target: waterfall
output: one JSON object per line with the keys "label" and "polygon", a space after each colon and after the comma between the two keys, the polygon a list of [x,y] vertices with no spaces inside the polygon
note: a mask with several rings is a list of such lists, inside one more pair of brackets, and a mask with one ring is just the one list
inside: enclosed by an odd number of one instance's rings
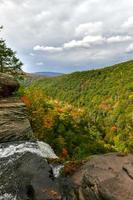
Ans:
{"label": "waterfall", "polygon": [[8,144],[1,144],[0,147],[0,158],[3,158],[13,156],[14,154],[18,156],[15,158],[17,158],[23,154],[23,153],[28,152],[34,153],[38,155],[39,156],[46,158],[51,158],[56,159],[58,158],[55,154],[51,147],[47,144],[43,142],[38,141],[38,142],[35,143],[33,142],[13,143],[6,145]]}
{"label": "waterfall", "polygon": [[[39,141],[35,142],[14,142],[4,143],[0,144],[0,200],[17,200],[19,182],[19,178],[16,172],[17,168],[16,162],[21,162],[21,160],[27,153],[31,153],[33,157],[37,157],[45,161],[51,170],[53,175],[54,179],[57,179],[60,175],[60,171],[63,167],[63,165],[57,164],[48,164],[47,162],[47,158],[54,159],[58,159],[58,158],[51,147],[47,144],[43,142]],[[13,191],[8,190],[7,187],[8,183],[10,186],[10,181],[13,181]],[[44,166],[44,173],[46,173],[45,168]],[[5,176],[9,178],[5,179]]]}

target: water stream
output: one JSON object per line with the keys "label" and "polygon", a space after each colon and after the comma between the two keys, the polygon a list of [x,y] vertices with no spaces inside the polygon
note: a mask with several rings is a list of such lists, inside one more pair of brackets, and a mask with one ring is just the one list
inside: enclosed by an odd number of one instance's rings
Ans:
{"label": "water stream", "polygon": [[[46,159],[49,158],[56,159],[58,158],[55,154],[52,148],[47,144],[43,142],[38,142],[18,142],[6,143],[0,144],[0,180],[2,180],[0,183],[0,200],[17,200],[18,184],[16,180],[16,186],[14,182],[14,192],[11,194],[4,190],[7,188],[7,179],[5,179],[5,174],[9,174],[9,180],[13,179],[17,180],[17,176],[16,178],[15,175],[16,165],[14,168],[14,163],[17,159],[21,159],[21,157],[27,152],[31,152],[29,153],[35,154],[40,157],[42,157]],[[55,178],[59,177],[60,173],[60,171],[63,167],[63,165],[50,165],[52,171]]]}

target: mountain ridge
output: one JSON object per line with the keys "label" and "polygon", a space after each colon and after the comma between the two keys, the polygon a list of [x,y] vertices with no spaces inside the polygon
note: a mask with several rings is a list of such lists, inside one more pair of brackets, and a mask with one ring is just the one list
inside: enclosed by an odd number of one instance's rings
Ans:
{"label": "mountain ridge", "polygon": [[55,72],[36,72],[31,74],[36,75],[37,75],[49,77],[54,77],[63,75],[63,73]]}
{"label": "mountain ridge", "polygon": [[133,60],[129,61],[118,64],[105,68],[95,70],[80,72],[76,72],[71,74],[60,76],[61,77],[43,78],[34,82],[34,86],[41,88],[44,93],[48,96],[52,98],[75,106],[79,108],[84,108],[88,116],[88,122],[90,117],[100,132],[104,140],[115,146],[118,150],[126,152],[133,152],[133,89]]}

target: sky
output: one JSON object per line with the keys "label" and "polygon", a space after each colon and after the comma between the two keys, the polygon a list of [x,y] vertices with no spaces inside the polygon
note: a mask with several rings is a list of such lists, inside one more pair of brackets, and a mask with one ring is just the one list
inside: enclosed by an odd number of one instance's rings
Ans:
{"label": "sky", "polygon": [[17,51],[17,55],[24,64],[23,70],[27,72],[50,71],[66,73],[77,71],[87,70],[111,65],[120,62],[133,59],[133,0],[38,0],[0,0],[0,25],[4,25],[4,30],[0,33],[0,37],[6,39],[7,43],[13,50]]}

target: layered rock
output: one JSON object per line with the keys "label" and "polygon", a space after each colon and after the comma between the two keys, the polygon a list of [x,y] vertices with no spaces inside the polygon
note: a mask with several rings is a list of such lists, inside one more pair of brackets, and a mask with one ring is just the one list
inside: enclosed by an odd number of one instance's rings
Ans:
{"label": "layered rock", "polygon": [[133,198],[133,155],[124,155],[117,153],[112,153],[112,154],[93,156],[79,171],[74,174],[73,179],[75,184],[77,188],[77,192],[80,200],[132,200]]}
{"label": "layered rock", "polygon": [[10,96],[19,88],[19,84],[18,83],[14,78],[13,76],[7,74],[1,73],[0,74],[0,97],[6,97]]}
{"label": "layered rock", "polygon": [[1,99],[0,102],[0,142],[18,141],[23,140],[31,140],[33,137],[33,133],[28,119],[27,118],[25,110],[25,106],[19,99],[15,98],[9,98],[7,99]]}

